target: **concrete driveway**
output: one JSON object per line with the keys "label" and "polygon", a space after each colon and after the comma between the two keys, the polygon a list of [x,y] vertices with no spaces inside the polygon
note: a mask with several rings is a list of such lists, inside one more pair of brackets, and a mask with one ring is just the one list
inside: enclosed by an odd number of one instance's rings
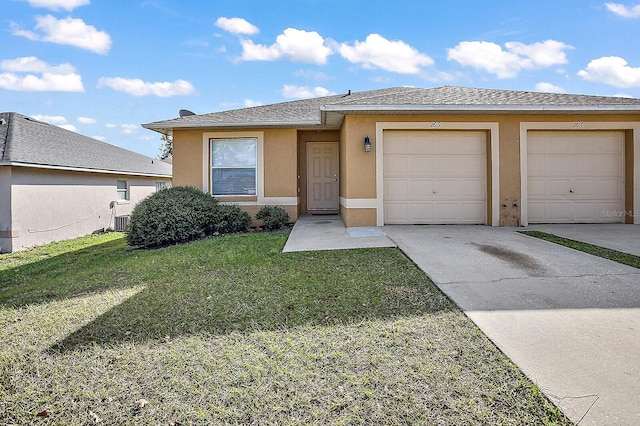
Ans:
{"label": "concrete driveway", "polygon": [[[391,226],[383,227],[384,232],[451,298],[455,301],[497,346],[520,367],[569,418],[583,425],[640,425],[640,270],[517,233],[514,229],[479,226]],[[571,238],[581,240],[580,236],[591,235],[591,242],[599,242],[592,237],[600,231],[605,239],[607,230],[599,231],[598,225],[585,225],[578,231],[574,230]],[[640,245],[640,227],[620,225],[631,244]],[[546,227],[545,231],[554,233],[553,228]]]}

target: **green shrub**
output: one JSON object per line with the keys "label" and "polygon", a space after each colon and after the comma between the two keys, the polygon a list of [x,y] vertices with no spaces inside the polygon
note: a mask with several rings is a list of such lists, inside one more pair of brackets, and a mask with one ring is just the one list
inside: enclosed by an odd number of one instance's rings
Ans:
{"label": "green shrub", "polygon": [[212,235],[217,231],[216,226],[219,214],[219,205],[216,199],[193,187],[173,187],[156,192],[136,205],[132,212],[128,226],[125,233],[125,239],[130,246],[141,247],[155,247],[190,241]]}
{"label": "green shrub", "polygon": [[263,220],[264,225],[263,226],[265,230],[278,230],[283,228],[287,226],[290,222],[290,217],[284,208],[276,206],[264,206],[258,211],[256,215],[256,219]]}
{"label": "green shrub", "polygon": [[214,225],[214,231],[221,234],[241,232],[245,232],[251,224],[251,216],[246,212],[241,210],[238,206],[232,205],[218,205],[217,210],[217,216]]}

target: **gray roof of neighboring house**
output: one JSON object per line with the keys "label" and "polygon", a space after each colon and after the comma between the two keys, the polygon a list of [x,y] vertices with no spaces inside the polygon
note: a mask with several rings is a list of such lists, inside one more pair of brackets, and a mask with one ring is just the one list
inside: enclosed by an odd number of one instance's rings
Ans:
{"label": "gray roof of neighboring house", "polygon": [[143,124],[143,127],[163,133],[175,128],[192,128],[281,127],[335,128],[340,126],[344,114],[374,113],[457,112],[551,112],[555,111],[568,112],[640,112],[640,99],[632,98],[549,93],[443,86],[429,89],[409,87],[399,87],[329,96],[190,116]]}
{"label": "gray roof of neighboring house", "polygon": [[96,140],[62,128],[42,122],[15,112],[1,112],[0,117],[0,165],[21,165],[34,167],[55,168],[138,175],[171,177],[172,167],[164,162]]}

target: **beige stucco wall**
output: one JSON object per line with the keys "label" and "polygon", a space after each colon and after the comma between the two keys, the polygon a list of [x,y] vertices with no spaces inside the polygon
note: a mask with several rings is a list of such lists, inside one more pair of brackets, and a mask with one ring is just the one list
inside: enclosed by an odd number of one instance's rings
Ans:
{"label": "beige stucco wall", "polygon": [[[347,226],[376,225],[376,209],[374,205],[377,197],[376,152],[380,141],[376,140],[376,126],[377,122],[412,123],[446,123],[449,129],[455,129],[455,123],[490,123],[497,126],[495,130],[498,150],[496,164],[492,162],[491,131],[487,131],[487,204],[488,223],[494,222],[493,216],[497,216],[500,226],[520,226],[522,202],[521,192],[520,149],[521,122],[569,123],[610,122],[640,122],[640,114],[423,114],[409,115],[397,114],[363,115],[346,115],[341,129],[332,131],[296,130],[292,129],[272,130],[260,130],[264,135],[264,197],[276,199],[299,199],[299,206],[296,212],[306,213],[306,141],[339,141],[339,151],[341,215]],[[203,144],[203,130],[191,131],[174,131],[174,185],[193,185],[203,189],[203,164],[208,164],[203,155],[209,155]],[[628,210],[633,209],[635,197],[639,199],[640,187],[633,185],[636,157],[634,146],[640,142],[634,140],[633,132],[626,131],[625,156],[626,171],[625,204]],[[246,199],[243,208],[253,211],[260,205],[259,196],[251,200]],[[364,152],[363,143],[368,135],[372,144],[371,152]],[[496,200],[492,199],[492,186],[495,180],[497,185]],[[498,176],[493,176],[494,166]],[[287,210],[294,210],[290,204]]]}
{"label": "beige stucco wall", "polygon": [[173,186],[191,186],[202,189],[203,175],[203,132],[192,130],[174,130],[173,135],[173,154],[172,158],[173,176]]}
{"label": "beige stucco wall", "polygon": [[[13,167],[11,178],[11,217],[12,247],[13,251],[49,242],[73,238],[113,227],[115,216],[129,215],[136,204],[149,195],[155,192],[157,181],[171,181],[167,178],[143,177],[18,167]],[[125,180],[129,181],[130,201],[117,201],[116,180]]]}
{"label": "beige stucco wall", "polygon": [[[375,154],[378,142],[375,137],[377,122],[436,122],[440,123],[471,122],[497,123],[499,136],[499,182],[500,226],[520,226],[521,206],[520,147],[520,123],[525,122],[567,122],[571,123],[602,122],[640,122],[640,114],[616,114],[606,115],[584,114],[478,114],[472,115],[450,114],[425,114],[423,115],[346,115],[341,132],[341,172],[342,176],[341,197],[347,199],[363,199],[376,197]],[[633,204],[633,194],[638,191],[632,185],[633,168],[633,138],[631,132],[627,132],[626,165],[627,169],[626,190],[627,197],[624,203],[630,208]],[[347,226],[361,226],[368,214],[362,212],[363,208],[341,208],[341,213]],[[363,138],[368,135],[372,144],[372,153],[365,153],[363,147]],[[490,173],[492,165],[488,164],[488,186],[490,187],[493,178]],[[491,161],[491,153],[488,149],[488,161]],[[489,204],[491,191],[487,190]],[[365,225],[376,225],[373,221]]]}
{"label": "beige stucco wall", "polygon": [[[263,178],[263,191],[254,196],[217,197],[222,202],[227,202],[236,204],[253,216],[263,205],[279,205],[286,209],[293,221],[297,220],[299,208],[298,191],[298,138],[296,129],[253,129],[249,132],[262,135],[262,155],[263,161],[260,166]],[[215,137],[237,137],[247,132],[235,130],[174,130],[173,135],[173,186],[192,186],[208,192],[209,188],[209,150],[208,135],[215,134]],[[258,221],[253,223],[259,225]]]}

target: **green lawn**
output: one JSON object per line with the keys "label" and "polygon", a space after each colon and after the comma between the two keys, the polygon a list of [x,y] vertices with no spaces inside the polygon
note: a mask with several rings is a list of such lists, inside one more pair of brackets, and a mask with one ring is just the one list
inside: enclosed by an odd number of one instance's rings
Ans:
{"label": "green lawn", "polygon": [[120,424],[143,425],[234,424],[307,424],[322,425],[373,424],[396,425],[423,424],[461,425],[478,424],[570,424],[527,378],[397,249],[375,249],[280,254],[287,232],[232,235],[155,250],[130,250],[119,234],[110,234],[57,243],[26,252],[0,256],[0,418],[3,424]]}
{"label": "green lawn", "polygon": [[631,254],[618,251],[591,244],[573,240],[544,232],[533,230],[531,231],[519,231],[520,233],[548,241],[590,254],[620,263],[637,268],[640,268],[640,257]]}

